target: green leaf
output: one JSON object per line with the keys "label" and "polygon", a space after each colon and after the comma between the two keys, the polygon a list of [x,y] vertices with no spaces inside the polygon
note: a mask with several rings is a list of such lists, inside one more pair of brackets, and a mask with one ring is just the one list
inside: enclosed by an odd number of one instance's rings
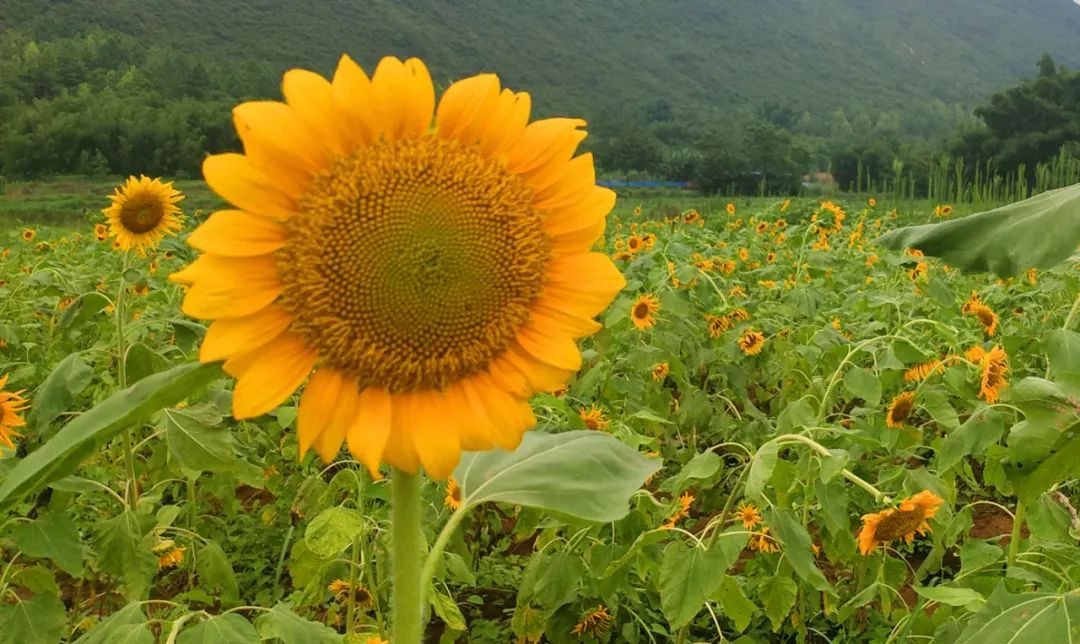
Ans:
{"label": "green leaf", "polygon": [[288,603],[279,603],[268,611],[263,611],[255,621],[255,625],[260,635],[264,640],[274,638],[280,639],[283,644],[341,644],[343,638],[332,629],[323,624],[306,619],[296,614]]}
{"label": "green leaf", "polygon": [[1043,340],[1043,346],[1050,362],[1050,371],[1055,379],[1063,383],[1068,383],[1072,388],[1080,390],[1080,333],[1064,329],[1057,329],[1047,334]]}
{"label": "green leaf", "polygon": [[930,413],[934,420],[945,428],[952,429],[958,428],[960,424],[958,416],[955,410],[949,402],[948,397],[940,391],[936,390],[926,390],[916,402]]}
{"label": "green leaf", "polygon": [[794,580],[784,576],[777,575],[767,578],[758,589],[758,594],[773,627],[774,632],[780,628],[795,602],[798,587]]}
{"label": "green leaf", "polygon": [[196,571],[203,586],[208,590],[228,601],[237,601],[239,597],[239,585],[232,567],[224,551],[216,541],[208,540],[204,545],[198,548],[196,555]]}
{"label": "green leaf", "polygon": [[334,506],[323,511],[312,520],[305,531],[304,540],[309,550],[313,553],[323,558],[333,557],[352,544],[354,540],[363,530],[363,517],[359,511],[341,506]]}
{"label": "green leaf", "polygon": [[181,632],[176,641],[177,644],[261,644],[261,638],[255,627],[240,615],[233,613],[228,613],[213,617]]}
{"label": "green leaf", "polygon": [[93,369],[76,353],[72,353],[58,363],[36,392],[31,410],[32,421],[39,432],[60,415],[68,409],[75,397],[89,385],[93,376]]}
{"label": "green leaf", "polygon": [[152,552],[155,539],[150,530],[153,526],[153,517],[148,515],[139,515],[131,510],[126,510],[115,517],[101,521],[95,527],[95,549],[98,555],[98,565],[102,571],[120,577],[126,598],[130,601],[145,599],[157,568],[157,559]]}
{"label": "green leaf", "polygon": [[870,406],[877,406],[881,400],[882,388],[879,380],[872,372],[860,367],[856,367],[847,371],[843,379],[843,383],[846,390],[853,395],[863,400]]}
{"label": "green leaf", "polygon": [[681,469],[679,473],[665,480],[660,489],[667,491],[681,491],[691,479],[706,479],[716,474],[722,465],[722,458],[710,449],[706,451],[698,453]]}
{"label": "green leaf", "polygon": [[128,348],[126,356],[126,371],[128,384],[133,384],[153,374],[168,369],[169,363],[165,358],[142,343],[135,343]]}
{"label": "green leaf", "polygon": [[991,445],[999,441],[1005,429],[1005,420],[1003,415],[993,411],[980,410],[969,417],[959,428],[948,434],[937,451],[935,461],[936,470],[941,472],[951,469],[965,457],[972,455],[980,455]]}
{"label": "green leaf", "polygon": [[915,592],[921,596],[936,602],[952,606],[976,606],[975,610],[980,609],[985,603],[984,596],[971,588],[958,588],[943,586],[926,587],[914,586]]}
{"label": "green leaf", "polygon": [[37,594],[33,598],[8,605],[0,605],[0,644],[47,644],[60,642],[65,631],[66,619],[64,604],[53,594]]}
{"label": "green leaf", "polygon": [[795,519],[790,510],[771,507],[764,511],[766,521],[783,547],[783,551],[797,575],[816,589],[835,594],[835,592],[823,574],[814,563],[814,557],[811,549],[812,541],[804,526]]}
{"label": "green leaf", "polygon": [[664,552],[660,570],[660,595],[662,611],[673,628],[679,628],[690,622],[703,607],[706,601],[716,593],[724,579],[723,573],[735,562],[730,550],[716,546],[706,549],[695,547],[678,541],[670,543]]}
{"label": "green leaf", "polygon": [[0,487],[0,512],[10,507],[22,497],[72,473],[85,457],[98,450],[117,433],[132,425],[143,421],[159,409],[179,402],[206,386],[221,374],[218,364],[188,363],[147,378],[129,388],[114,394],[104,401],[67,424],[52,439],[20,461],[4,479]]}
{"label": "green leaf", "polygon": [[453,598],[443,593],[436,588],[433,587],[429,589],[429,601],[435,613],[445,624],[448,629],[452,631],[461,632],[465,631],[467,627],[464,617],[459,607]]}
{"label": "green leaf", "polygon": [[109,304],[109,299],[102,294],[95,291],[91,291],[80,296],[65,309],[61,314],[58,321],[59,328],[66,329],[80,326],[85,322],[93,318]]}
{"label": "green leaf", "polygon": [[930,360],[930,355],[919,348],[907,340],[902,338],[894,340],[891,346],[893,353],[897,359],[906,364],[920,364]]}
{"label": "green leaf", "polygon": [[1001,583],[993,593],[982,610],[971,618],[955,644],[1018,644],[1022,642],[1054,643],[1071,642],[1080,635],[1080,597],[1068,594],[1025,593],[1014,595],[1006,591]]}
{"label": "green leaf", "polygon": [[464,504],[469,506],[491,501],[543,508],[591,521],[606,522],[618,520],[629,512],[628,498],[661,466],[659,460],[648,458],[609,435],[601,432],[583,430],[552,434],[535,431],[526,433],[519,447],[512,452],[497,450],[464,453],[454,475],[460,487]]}
{"label": "green leaf", "polygon": [[893,249],[916,248],[931,256],[943,258],[949,265],[966,272],[993,272],[1002,277],[1014,276],[1032,267],[1043,269],[1052,268],[1068,258],[1080,242],[1080,184],[1046,192],[1026,200],[960,219],[938,223],[903,228],[890,232],[875,241],[878,245]]}
{"label": "green leaf", "polygon": [[13,537],[16,544],[23,553],[31,557],[46,557],[51,559],[63,570],[76,577],[82,574],[83,551],[77,528],[69,516],[63,512],[50,512],[30,522],[19,524],[13,531]]}
{"label": "green leaf", "polygon": [[721,612],[733,621],[737,632],[742,632],[747,628],[756,609],[755,605],[746,596],[737,580],[730,576],[725,574],[719,588],[715,594],[714,599],[718,602]]}
{"label": "green leaf", "polygon": [[78,639],[74,644],[154,644],[155,639],[147,624],[146,617],[139,602],[132,602],[89,630]]}
{"label": "green leaf", "polygon": [[815,410],[811,404],[808,396],[805,396],[789,404],[782,410],[777,419],[777,428],[778,433],[782,434],[795,432],[801,428],[811,425],[814,421],[815,417]]}
{"label": "green leaf", "polygon": [[233,470],[237,462],[232,433],[226,429],[209,427],[220,421],[221,417],[214,414],[200,413],[200,409],[209,410],[209,405],[196,408],[165,410],[165,436],[170,456],[180,467],[195,471],[220,472]]}
{"label": "green leaf", "polygon": [[754,499],[759,499],[772,474],[778,459],[779,446],[773,442],[767,442],[758,449],[751,463],[745,490],[745,496]]}

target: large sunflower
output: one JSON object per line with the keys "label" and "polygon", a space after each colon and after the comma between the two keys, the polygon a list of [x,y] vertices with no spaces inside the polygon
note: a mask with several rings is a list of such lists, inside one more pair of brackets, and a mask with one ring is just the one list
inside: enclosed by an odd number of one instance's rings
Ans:
{"label": "large sunflower", "polygon": [[182,309],[191,316],[214,320],[200,349],[202,361],[225,360],[225,370],[237,378],[232,407],[236,418],[251,418],[274,409],[307,380],[299,405],[298,434],[301,455],[313,446],[324,461],[332,460],[345,440],[352,454],[375,474],[381,461],[413,473],[421,464],[434,478],[447,478],[464,449],[514,448],[536,420],[527,401],[537,391],[556,391],[581,364],[575,340],[601,328],[593,319],[626,284],[610,259],[589,249],[602,234],[615,194],[597,186],[591,154],[573,155],[585,136],[583,120],[558,118],[529,122],[530,96],[501,88],[496,75],[479,75],[451,84],[437,105],[431,77],[422,61],[383,58],[371,78],[347,56],[342,58],[331,81],[304,70],[287,71],[283,84],[285,102],[247,102],[234,109],[234,121],[246,154],[211,155],[202,167],[208,184],[237,208],[215,213],[188,238],[204,255],[171,279],[190,285]]}
{"label": "large sunflower", "polygon": [[125,251],[135,249],[142,255],[156,247],[164,235],[174,233],[181,228],[180,210],[175,204],[184,198],[180,192],[174,189],[171,182],[166,183],[157,178],[153,179],[141,175],[137,178],[132,176],[110,196],[112,204],[103,210],[109,225],[109,235],[115,238],[118,249]]}

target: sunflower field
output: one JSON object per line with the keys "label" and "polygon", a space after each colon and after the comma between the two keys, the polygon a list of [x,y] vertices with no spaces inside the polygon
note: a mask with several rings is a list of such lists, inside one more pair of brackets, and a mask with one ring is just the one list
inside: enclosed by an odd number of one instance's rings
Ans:
{"label": "sunflower field", "polygon": [[[218,155],[204,167],[209,185],[224,198],[213,215],[187,206],[181,191],[165,180],[133,177],[86,207],[94,214],[70,226],[8,225],[0,239],[0,644],[97,643],[672,642],[1066,642],[1080,635],[1080,489],[1080,259],[1071,240],[1039,230],[1055,259],[1034,258],[1018,229],[980,247],[966,216],[948,204],[890,203],[883,198],[691,200],[621,197],[612,214],[606,191],[573,189],[535,153],[527,193],[502,177],[503,167],[453,144],[469,112],[446,97],[437,110],[438,135],[401,133],[428,125],[412,101],[388,107],[403,113],[397,133],[331,164],[313,148],[297,161],[257,136],[257,124],[285,107],[236,111],[247,155]],[[515,222],[503,236],[477,228],[414,231],[371,214],[419,213],[436,221],[446,209],[483,222],[483,199],[496,200]],[[275,186],[296,184],[305,164],[327,163],[297,207],[274,220],[250,214],[281,209],[248,159],[277,159]],[[486,151],[544,135],[574,153],[579,121],[477,140]],[[930,222],[968,236],[962,252],[909,242]],[[477,343],[525,320],[553,320],[517,333],[519,345],[493,358]],[[490,91],[501,119],[517,108],[519,97],[470,78],[448,98]],[[289,105],[301,113],[323,86],[305,75],[285,84]],[[453,391],[476,360],[515,367],[465,380],[460,399],[414,391]],[[481,270],[514,286],[493,295],[456,277]],[[600,211],[600,226],[537,213],[530,200],[548,199],[545,212]],[[407,343],[399,333],[433,317],[441,323]],[[419,175],[429,182],[409,200],[394,192]],[[377,185],[369,200],[340,186]],[[490,182],[465,193],[461,175]],[[296,213],[313,220],[333,213],[318,232]],[[342,291],[359,303],[331,309]],[[409,351],[435,357],[417,367]],[[534,245],[541,225],[553,241]],[[498,319],[475,333],[475,319]],[[990,275],[1007,264],[1015,277]]]}

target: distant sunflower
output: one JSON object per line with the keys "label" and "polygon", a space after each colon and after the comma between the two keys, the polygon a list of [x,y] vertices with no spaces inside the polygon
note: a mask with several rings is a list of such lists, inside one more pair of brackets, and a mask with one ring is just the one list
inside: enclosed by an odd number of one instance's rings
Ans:
{"label": "distant sunflower", "polygon": [[738,253],[739,259],[745,262],[749,259],[749,250],[745,248],[739,248]]}
{"label": "distant sunflower", "polygon": [[730,202],[726,204],[725,209],[728,215],[734,215],[736,212],[736,205]]}
{"label": "distant sunflower", "polygon": [[684,213],[683,218],[684,223],[689,224],[697,223],[701,221],[701,216],[699,212],[695,209],[691,209]]}
{"label": "distant sunflower", "polygon": [[877,204],[877,200],[874,198],[869,198],[867,203],[870,208],[874,208]]}
{"label": "distant sunflower", "polygon": [[737,342],[740,349],[744,354],[752,356],[759,354],[762,350],[765,342],[765,338],[763,334],[754,330],[746,330]]}
{"label": "distant sunflower", "polygon": [[631,235],[626,242],[626,248],[629,253],[635,254],[644,249],[645,245],[643,238],[636,235]]}
{"label": "distant sunflower", "polygon": [[445,505],[453,510],[460,508],[462,499],[460,488],[455,479],[451,475],[446,482],[444,504]]}
{"label": "distant sunflower", "polygon": [[705,316],[708,327],[708,332],[711,338],[715,339],[718,338],[732,327],[732,322],[730,318],[726,316],[720,316],[709,314]]}
{"label": "distant sunflower", "polygon": [[95,236],[98,242],[105,241],[108,237],[108,227],[104,224],[99,223],[94,225]]}
{"label": "distant sunflower", "polygon": [[887,427],[897,429],[902,428],[914,409],[915,393],[910,391],[905,391],[895,397],[890,403],[887,409],[886,418],[886,423]]}
{"label": "distant sunflower", "polygon": [[953,205],[945,205],[941,206],[940,210],[941,216],[946,217],[950,216],[953,212]]}
{"label": "distant sunflower", "polygon": [[979,397],[992,404],[997,402],[1001,390],[1008,384],[1007,377],[1009,368],[1007,355],[1000,345],[995,345],[989,352],[985,352],[980,361],[981,373],[981,385],[979,393]]}
{"label": "distant sunflower", "polygon": [[630,315],[633,326],[639,330],[645,330],[653,327],[655,323],[655,319],[654,314],[660,310],[660,301],[655,297],[647,294],[639,296],[632,306]]}
{"label": "distant sunflower", "polygon": [[601,431],[608,428],[609,422],[604,414],[603,410],[598,405],[594,404],[590,408],[582,407],[579,410],[579,417],[588,429]]}
{"label": "distant sunflower", "polygon": [[225,370],[238,379],[232,399],[234,416],[248,419],[275,409],[307,381],[300,398],[297,428],[300,455],[313,447],[324,461],[333,460],[343,443],[375,476],[382,461],[411,473],[421,466],[437,480],[449,477],[463,450],[514,449],[536,420],[528,401],[535,392],[557,390],[582,364],[576,340],[602,328],[593,320],[626,284],[610,258],[589,249],[602,234],[616,195],[596,185],[592,154],[574,155],[585,134],[581,119],[559,118],[529,122],[531,97],[502,88],[497,75],[479,75],[450,84],[437,104],[430,73],[419,59],[382,58],[371,78],[345,55],[330,82],[307,70],[289,70],[283,80],[285,103],[259,101],[237,105],[233,118],[246,154],[211,155],[202,166],[208,185],[237,208],[213,213],[188,239],[203,255],[171,279],[189,286],[182,308],[190,316],[213,320],[200,349],[202,362],[225,360]]}
{"label": "distant sunflower", "polygon": [[34,240],[36,236],[36,230],[28,228],[22,232],[21,237],[24,241],[30,242]]}
{"label": "distant sunflower", "polygon": [[677,501],[677,506],[675,510],[669,517],[662,527],[665,529],[671,529],[675,527],[679,521],[689,516],[690,507],[695,500],[695,496],[688,492],[684,492]]}
{"label": "distant sunflower", "polygon": [[651,249],[654,247],[657,240],[657,236],[653,233],[649,232],[642,235],[642,240],[645,250]]}
{"label": "distant sunflower", "polygon": [[8,380],[9,375],[4,375],[0,380],[0,445],[4,445],[10,449],[16,449],[12,438],[23,436],[12,428],[25,426],[25,421],[19,414],[29,408],[27,400],[21,396],[25,390],[10,392],[3,390]]}
{"label": "distant sunflower", "polygon": [[777,256],[775,252],[769,252],[766,256],[766,262],[770,264],[772,264],[776,262]]}
{"label": "distant sunflower", "polygon": [[769,227],[768,222],[763,221],[756,223],[755,229],[756,234],[762,234],[768,231]]}
{"label": "distant sunflower", "polygon": [[990,307],[977,301],[968,308],[967,314],[976,317],[982,325],[987,336],[991,337],[995,335],[998,325],[998,316]]}
{"label": "distant sunflower", "polygon": [[670,368],[668,362],[662,362],[654,365],[651,370],[651,375],[653,380],[659,382],[664,380],[670,372]]}
{"label": "distant sunflower", "polygon": [[751,530],[762,522],[762,517],[755,505],[743,502],[738,506],[738,516],[744,528]]}
{"label": "distant sunflower", "polygon": [[877,513],[862,515],[862,527],[858,536],[858,546],[861,554],[868,555],[876,549],[879,544],[901,539],[910,544],[916,535],[924,535],[932,529],[927,521],[935,515],[943,500],[932,493],[925,490],[913,496],[901,501],[896,508],[890,508]]}
{"label": "distant sunflower", "polygon": [[151,179],[140,174],[138,178],[131,176],[108,197],[113,203],[102,211],[108,220],[110,236],[114,237],[123,251],[135,250],[141,255],[154,248],[165,235],[173,234],[181,228],[180,209],[175,205],[185,197],[173,187],[172,182],[163,182],[158,178]]}
{"label": "distant sunflower", "polygon": [[915,366],[908,369],[904,372],[904,378],[905,382],[921,382],[943,367],[943,362],[939,359],[935,359]]}

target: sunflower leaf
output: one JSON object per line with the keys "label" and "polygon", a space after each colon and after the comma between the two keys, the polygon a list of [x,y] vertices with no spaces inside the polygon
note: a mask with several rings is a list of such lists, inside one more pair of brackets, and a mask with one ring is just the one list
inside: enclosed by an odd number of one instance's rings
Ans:
{"label": "sunflower leaf", "polygon": [[1070,257],[1080,240],[1080,184],[1046,192],[1029,199],[952,221],[901,228],[879,238],[875,243],[890,249],[917,248],[927,255],[942,258],[950,265],[966,272],[993,272],[1002,277],[1014,276],[1030,268],[1049,269]]}
{"label": "sunflower leaf", "polygon": [[453,475],[459,484],[464,507],[491,501],[511,503],[554,511],[591,521],[606,522],[617,520],[628,514],[628,499],[660,466],[659,460],[647,458],[610,435],[595,431],[583,430],[554,434],[527,432],[517,450],[511,452],[496,450],[464,453]]}

